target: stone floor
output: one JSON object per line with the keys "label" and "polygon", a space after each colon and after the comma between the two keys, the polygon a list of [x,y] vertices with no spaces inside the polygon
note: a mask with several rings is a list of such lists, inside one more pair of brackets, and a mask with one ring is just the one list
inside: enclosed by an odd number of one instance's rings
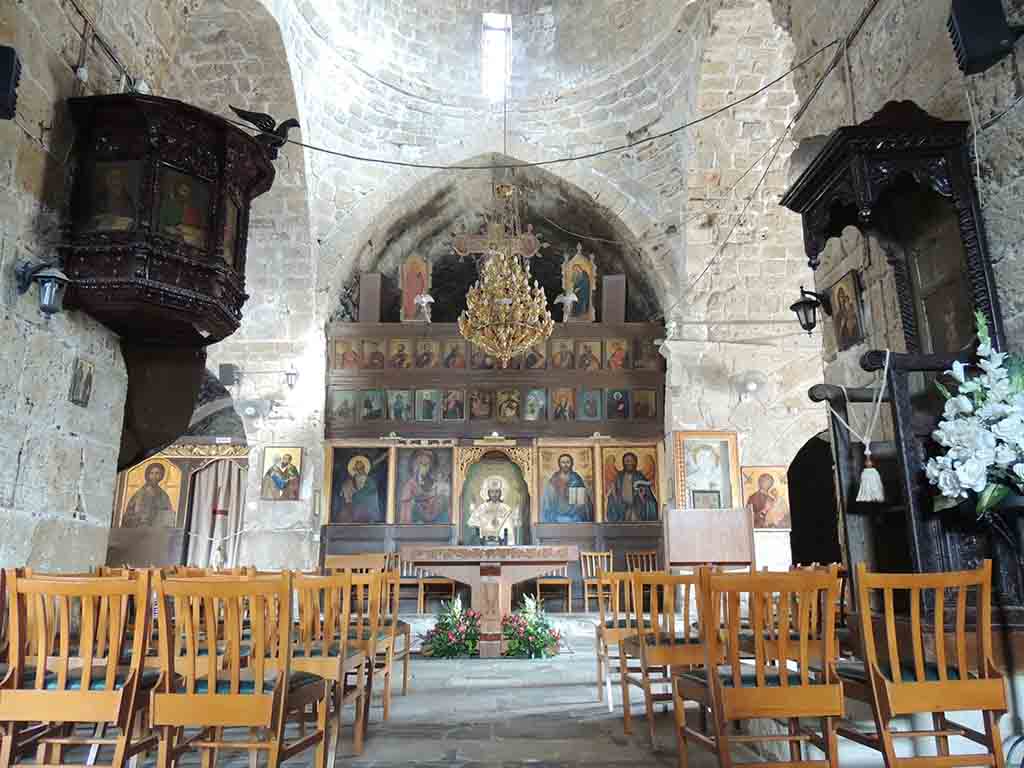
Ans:
{"label": "stone floor", "polygon": [[[547,660],[441,660],[413,657],[409,696],[394,696],[390,721],[381,723],[379,701],[375,703],[365,754],[351,758],[350,731],[346,731],[339,766],[351,765],[360,768],[434,767],[513,768],[518,766],[572,768],[621,768],[641,766],[674,766],[678,764],[671,712],[658,715],[659,751],[650,748],[646,721],[642,715],[642,699],[634,699],[634,734],[624,736],[620,708],[613,714],[596,700],[595,663],[592,645],[575,642],[558,657]],[[690,767],[705,768],[718,764],[707,752],[690,747]]]}

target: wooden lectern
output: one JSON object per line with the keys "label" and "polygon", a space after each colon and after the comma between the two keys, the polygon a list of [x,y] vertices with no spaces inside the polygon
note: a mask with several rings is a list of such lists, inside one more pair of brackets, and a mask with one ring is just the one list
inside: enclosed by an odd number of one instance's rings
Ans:
{"label": "wooden lectern", "polygon": [[695,567],[702,565],[725,565],[754,567],[754,544],[752,518],[748,510],[742,507],[723,509],[668,509],[663,513],[665,558],[667,568]]}

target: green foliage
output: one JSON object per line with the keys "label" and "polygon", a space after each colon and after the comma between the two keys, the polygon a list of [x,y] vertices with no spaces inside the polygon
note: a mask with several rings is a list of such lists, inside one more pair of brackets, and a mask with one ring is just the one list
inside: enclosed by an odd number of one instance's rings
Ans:
{"label": "green foliage", "polygon": [[502,619],[502,634],[507,646],[505,655],[511,657],[540,658],[557,655],[561,634],[552,627],[538,600],[534,596],[525,595],[523,608]]}
{"label": "green foliage", "polygon": [[480,636],[480,612],[472,610],[464,610],[460,598],[456,597],[453,601],[444,603],[433,628],[422,636],[422,651],[424,655],[442,658],[455,658],[476,655]]}

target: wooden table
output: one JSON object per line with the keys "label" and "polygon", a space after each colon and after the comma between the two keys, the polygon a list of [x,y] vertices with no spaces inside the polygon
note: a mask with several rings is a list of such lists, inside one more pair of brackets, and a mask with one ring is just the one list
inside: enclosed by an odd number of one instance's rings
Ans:
{"label": "wooden table", "polygon": [[471,587],[471,607],[481,613],[481,637],[479,645],[480,656],[491,658],[501,656],[501,619],[512,612],[512,586],[517,583],[549,574],[579,558],[577,546],[550,545],[530,546],[453,546],[403,545],[400,549],[400,559],[419,570],[446,577]]}

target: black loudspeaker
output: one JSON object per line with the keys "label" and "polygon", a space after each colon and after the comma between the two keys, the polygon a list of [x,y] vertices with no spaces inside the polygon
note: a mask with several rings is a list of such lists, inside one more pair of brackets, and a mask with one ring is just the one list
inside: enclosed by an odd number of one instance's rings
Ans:
{"label": "black loudspeaker", "polygon": [[231,386],[239,384],[241,379],[239,367],[233,364],[220,364],[218,374],[218,379],[223,386]]}
{"label": "black loudspeaker", "polygon": [[0,119],[13,119],[16,111],[17,90],[21,74],[21,65],[20,60],[15,49],[8,46],[0,46]]}
{"label": "black loudspeaker", "polygon": [[1021,35],[1021,30],[1009,27],[1002,0],[952,0],[952,6],[947,24],[959,67],[966,74],[971,75],[985,71],[1010,53],[1016,40]]}

